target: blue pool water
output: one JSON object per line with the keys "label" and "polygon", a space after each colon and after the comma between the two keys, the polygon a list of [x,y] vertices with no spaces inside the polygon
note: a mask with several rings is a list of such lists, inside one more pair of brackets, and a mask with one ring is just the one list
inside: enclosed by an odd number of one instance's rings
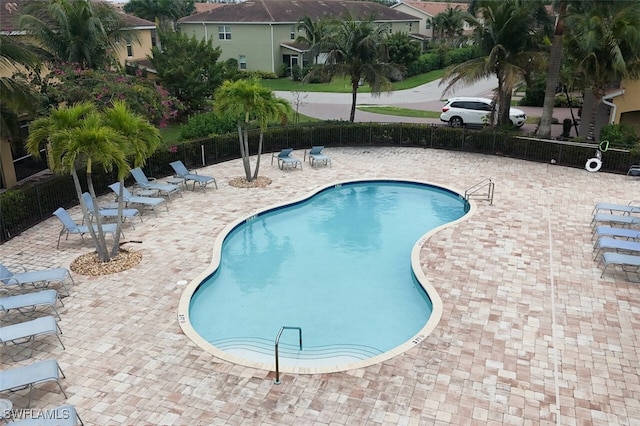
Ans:
{"label": "blue pool water", "polygon": [[[282,326],[302,327],[305,355],[322,358],[334,356],[359,359],[375,356],[406,342],[425,326],[431,313],[431,301],[412,273],[410,259],[411,250],[420,237],[430,230],[462,217],[469,205],[457,194],[437,187],[409,182],[371,181],[347,183],[321,191],[307,200],[262,213],[237,226],[224,240],[219,267],[198,288],[191,299],[189,313],[191,324],[199,335],[217,348],[251,360],[264,361],[266,355],[272,356],[274,339]],[[297,332],[285,332],[281,339],[284,356],[296,357]]]}

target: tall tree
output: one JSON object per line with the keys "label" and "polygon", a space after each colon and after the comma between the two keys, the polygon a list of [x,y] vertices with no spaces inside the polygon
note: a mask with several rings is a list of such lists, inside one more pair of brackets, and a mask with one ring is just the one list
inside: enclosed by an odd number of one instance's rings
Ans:
{"label": "tall tree", "polygon": [[498,81],[497,95],[499,108],[498,125],[510,125],[509,114],[512,92],[515,86],[530,69],[526,69],[530,63],[543,63],[540,59],[542,55],[538,48],[540,31],[549,20],[542,1],[532,0],[505,0],[500,2],[489,0],[478,0],[477,4],[474,37],[486,55],[454,66],[446,71],[442,81],[446,85],[444,93],[460,82],[472,83],[495,75]]}
{"label": "tall tree", "polygon": [[168,31],[161,31],[162,48],[154,47],[150,59],[153,64],[164,87],[173,95],[189,107],[188,113],[204,109],[207,100],[215,90],[222,82],[224,75],[224,65],[218,61],[221,51],[219,47],[214,47],[204,40],[197,40],[195,36],[189,37],[185,34]]}
{"label": "tall tree", "polygon": [[[249,183],[258,177],[264,132],[270,122],[277,120],[285,122],[292,109],[288,102],[280,98],[275,97],[272,91],[259,84],[258,80],[254,78],[232,81],[226,80],[214,94],[214,109],[216,113],[225,116],[231,116],[236,120],[241,154],[246,179]],[[251,173],[249,137],[248,132],[251,125],[257,125],[260,131],[255,170]]]}
{"label": "tall tree", "polygon": [[23,14],[19,20],[19,26],[41,45],[50,55],[50,59],[80,64],[84,68],[98,69],[107,67],[115,63],[116,44],[124,23],[121,16],[112,5],[105,2],[95,2],[88,0],[32,0],[24,4]]}
{"label": "tall tree", "polygon": [[[388,76],[401,71],[389,61],[387,38],[389,31],[389,25],[376,23],[373,16],[363,20],[358,20],[352,16],[346,16],[343,20],[333,21],[330,31],[320,41],[317,51],[325,53],[327,57],[323,68],[332,75],[346,75],[350,80],[352,91],[352,103],[349,121],[354,122],[358,89],[361,82],[369,84],[372,95],[379,96],[383,90],[390,91],[392,86]],[[322,72],[319,68],[313,72]]]}
{"label": "tall tree", "polygon": [[309,46],[311,55],[314,63],[318,63],[318,57],[320,52],[317,51],[320,45],[321,40],[327,35],[330,26],[330,22],[327,18],[313,19],[308,16],[305,16],[298,21],[297,29],[303,31],[305,35],[301,35],[296,38],[296,43],[303,43]]}
{"label": "tall tree", "polygon": [[579,77],[584,83],[586,88],[592,91],[596,100],[587,115],[589,121],[587,140],[594,140],[595,123],[598,106],[605,94],[608,85],[622,78],[640,78],[640,2],[631,2],[586,1],[578,4],[574,13],[567,16],[566,23],[565,45],[568,60],[572,63]]}
{"label": "tall tree", "polygon": [[0,119],[0,138],[4,140],[12,138],[16,134],[18,117],[22,112],[33,111],[36,100],[36,96],[28,81],[14,75],[25,68],[31,68],[37,65],[38,59],[35,46],[8,35],[0,34],[0,75],[5,75],[0,77]]}
{"label": "tall tree", "polygon": [[131,0],[123,6],[125,12],[156,23],[159,28],[166,30],[174,30],[176,21],[183,17],[191,14],[195,9],[195,0]]}
{"label": "tall tree", "polygon": [[546,76],[545,96],[543,103],[543,108],[541,120],[537,132],[538,138],[550,138],[551,134],[551,126],[556,92],[559,81],[563,49],[563,39],[565,19],[568,3],[566,0],[558,1],[558,15],[556,21],[553,40],[552,42],[548,60],[548,68]]}
{"label": "tall tree", "polygon": [[[77,171],[80,167],[84,167],[87,179],[87,186],[94,203],[96,196],[93,184],[92,174],[94,166],[101,165],[106,171],[117,170],[118,179],[122,182],[130,168],[127,157],[132,156],[138,163],[152,153],[151,149],[159,143],[159,133],[144,120],[131,113],[126,106],[118,102],[101,114],[94,105],[88,102],[84,102],[68,107],[55,108],[49,116],[38,119],[32,122],[26,145],[27,151],[35,157],[39,157],[41,146],[46,143],[48,153],[47,158],[51,170],[57,173],[68,173],[72,175],[79,202],[83,193]],[[100,260],[106,262],[119,252],[119,242],[117,238],[111,250],[108,249],[102,227],[100,215],[96,215],[97,233],[90,225],[89,230]],[[89,223],[89,212],[81,201],[85,221]],[[122,203],[119,205],[118,224],[120,226]]]}
{"label": "tall tree", "polygon": [[464,25],[465,22],[471,20],[471,16],[459,6],[452,7],[448,5],[444,12],[442,12],[436,15],[433,20],[433,29],[436,34],[448,44],[452,44],[463,35]]}

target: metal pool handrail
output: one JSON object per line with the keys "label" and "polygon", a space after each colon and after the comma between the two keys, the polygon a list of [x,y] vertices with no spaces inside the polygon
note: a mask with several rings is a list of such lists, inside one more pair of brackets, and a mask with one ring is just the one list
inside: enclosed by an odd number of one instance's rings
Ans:
{"label": "metal pool handrail", "polygon": [[299,331],[299,347],[302,351],[302,327],[296,327],[282,326],[275,340],[275,368],[276,376],[274,382],[276,384],[280,384],[279,375],[279,362],[278,347],[280,338],[282,334],[285,329],[294,329]]}

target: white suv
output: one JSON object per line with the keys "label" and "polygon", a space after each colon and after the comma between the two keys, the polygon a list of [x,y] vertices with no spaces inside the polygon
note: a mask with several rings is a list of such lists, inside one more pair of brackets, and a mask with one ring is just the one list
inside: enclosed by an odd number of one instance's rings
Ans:
{"label": "white suv", "polygon": [[[442,110],[440,117],[441,121],[447,122],[453,127],[460,127],[464,125],[488,125],[489,115],[493,107],[493,101],[487,98],[465,97],[455,97],[448,99]],[[516,127],[523,126],[527,118],[524,111],[516,108],[510,108],[510,113],[509,117],[512,125]]]}

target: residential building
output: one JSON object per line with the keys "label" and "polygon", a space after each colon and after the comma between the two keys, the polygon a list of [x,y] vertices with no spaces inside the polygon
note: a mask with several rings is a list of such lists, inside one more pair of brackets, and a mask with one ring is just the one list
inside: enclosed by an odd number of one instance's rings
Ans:
{"label": "residential building", "polygon": [[[414,37],[429,40],[433,40],[434,36],[433,27],[433,19],[439,14],[446,11],[449,8],[458,8],[463,11],[467,11],[468,3],[441,2],[433,1],[419,1],[405,0],[395,4],[391,8],[414,16],[419,19],[419,25],[413,32]],[[471,33],[472,29],[468,22],[464,22],[463,32],[467,34]]]}
{"label": "residential building", "polygon": [[588,133],[588,129],[590,118],[589,116],[593,102],[598,102],[594,130],[595,140],[599,139],[600,129],[607,124],[629,124],[635,128],[636,134],[640,136],[640,98],[638,95],[640,92],[640,80],[624,79],[619,83],[608,89],[601,103],[596,99],[591,91],[586,91],[582,111],[579,130],[580,135],[586,137]]}
{"label": "residential building", "polygon": [[[134,16],[122,13],[125,24],[125,32],[120,41],[116,53],[118,63],[122,66],[129,64],[136,65],[138,61],[144,61],[151,52],[151,48],[155,41],[156,28],[154,23]],[[30,157],[26,155],[22,146],[13,146],[6,140],[0,139],[0,190],[13,187],[20,180],[47,167],[41,162],[34,162]],[[0,0],[0,34],[16,37],[27,37],[27,34],[18,27],[18,21],[24,7],[29,0]],[[5,66],[0,68],[0,77],[8,77],[20,69]]]}
{"label": "residential building", "polygon": [[411,33],[417,28],[419,21],[416,17],[377,3],[362,1],[321,0],[252,0],[234,4],[227,4],[212,10],[187,16],[178,21],[179,30],[187,35],[208,41],[215,47],[219,46],[221,50],[220,60],[236,59],[240,69],[265,71],[279,73],[283,65],[289,68],[295,65],[306,66],[313,59],[307,54],[309,47],[296,42],[297,37],[306,34],[298,29],[298,23],[302,17],[308,16],[313,20],[325,17],[340,17],[349,14],[357,18],[367,19],[371,16],[375,17],[376,22],[388,24],[392,33],[400,32]]}

